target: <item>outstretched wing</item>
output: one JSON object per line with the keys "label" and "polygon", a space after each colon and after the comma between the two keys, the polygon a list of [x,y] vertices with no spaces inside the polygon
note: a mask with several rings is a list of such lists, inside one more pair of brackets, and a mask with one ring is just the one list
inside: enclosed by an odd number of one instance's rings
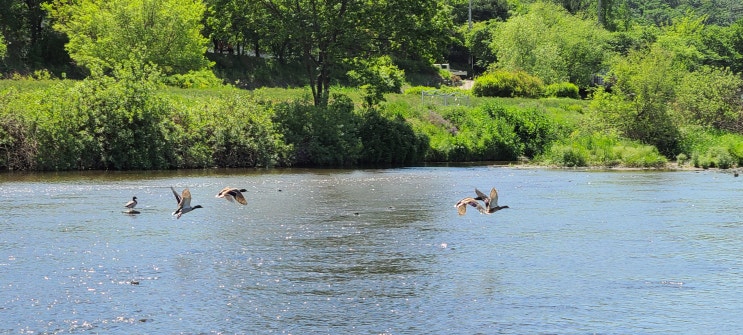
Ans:
{"label": "outstretched wing", "polygon": [[489,197],[480,191],[476,188],[475,189],[475,193],[477,194],[477,198],[474,199],[478,200],[482,200],[484,203],[485,207],[490,207],[491,205],[491,197]]}
{"label": "outstretched wing", "polygon": [[243,205],[247,205],[247,202],[245,198],[241,192],[241,190],[234,188],[236,189],[230,189],[228,193],[233,197],[234,197],[237,202]]}
{"label": "outstretched wing", "polygon": [[178,204],[180,205],[181,201],[181,197],[171,185],[171,189],[175,197]]}
{"label": "outstretched wing", "polygon": [[183,207],[188,208],[190,207],[191,198],[191,194],[188,188],[187,188],[183,190],[181,198],[180,207],[183,208]]}
{"label": "outstretched wing", "polygon": [[498,207],[498,194],[496,188],[493,187],[491,190],[490,195],[490,201],[489,208],[494,208]]}
{"label": "outstretched wing", "polygon": [[471,206],[477,208],[479,212],[480,210],[481,212],[485,209],[484,208],[476,199],[470,197],[466,197],[461,200],[454,205],[457,209],[459,215],[465,215],[467,206]]}

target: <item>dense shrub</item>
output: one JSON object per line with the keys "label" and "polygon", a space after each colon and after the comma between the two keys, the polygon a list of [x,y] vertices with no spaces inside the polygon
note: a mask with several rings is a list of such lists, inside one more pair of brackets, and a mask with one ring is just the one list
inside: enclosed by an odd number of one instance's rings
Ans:
{"label": "dense shrub", "polygon": [[311,104],[307,99],[278,104],[275,108],[274,120],[287,143],[293,146],[293,162],[298,165],[345,166],[356,164],[360,156],[362,145],[358,135],[358,128],[361,121],[359,116],[354,113],[354,104],[349,97],[341,95],[334,95],[326,107],[317,107]]}
{"label": "dense shrub", "polygon": [[58,170],[79,169],[151,169],[168,167],[168,147],[160,127],[169,110],[168,106],[153,94],[156,87],[154,78],[158,76],[157,71],[150,67],[127,63],[116,68],[112,76],[95,76],[73,84],[61,81],[47,89],[17,96],[6,108],[16,116],[3,118],[3,130],[14,137],[10,140],[13,160],[6,163],[8,169]]}
{"label": "dense shrub", "polygon": [[577,85],[567,82],[558,83],[547,85],[545,88],[544,96],[548,97],[569,98],[576,99],[580,99],[579,88]]}
{"label": "dense shrub", "polygon": [[507,108],[495,103],[490,103],[476,108],[456,107],[445,109],[442,114],[434,113],[429,114],[428,119],[429,125],[425,127],[420,127],[431,139],[431,149],[429,153],[429,160],[452,161],[483,161],[487,160],[508,161],[515,161],[521,156],[532,157],[537,154],[550,142],[555,138],[555,127],[541,111],[531,108]]}
{"label": "dense shrub", "polygon": [[498,104],[492,103],[480,107],[492,118],[505,120],[505,122],[513,127],[513,131],[518,138],[518,154],[529,157],[533,157],[540,153],[551,142],[556,139],[556,130],[555,126],[543,112],[534,108],[517,108],[507,109]]}
{"label": "dense shrub", "polygon": [[363,148],[361,152],[359,162],[363,164],[386,165],[399,165],[415,163],[423,160],[429,145],[428,137],[424,135],[415,133],[410,125],[399,115],[391,119],[384,116],[376,110],[372,109],[364,113],[362,123],[359,129],[359,134]]}
{"label": "dense shrub", "polygon": [[681,128],[681,149],[686,157],[691,157],[690,162],[694,167],[707,168],[715,167],[718,168],[729,168],[743,166],[743,135],[724,132],[713,128],[697,126],[687,126]]}
{"label": "dense shrub", "polygon": [[174,143],[177,149],[174,166],[185,168],[206,167],[268,167],[278,165],[290,165],[288,157],[290,148],[283,141],[271,119],[273,111],[246,92],[228,90],[218,96],[195,101],[189,100],[171,100],[178,112],[174,113],[170,123],[170,141]]}
{"label": "dense shrub", "polygon": [[675,100],[672,105],[676,112],[686,124],[694,124],[734,132],[743,132],[743,106],[741,106],[741,88],[743,81],[739,75],[733,73],[727,69],[717,69],[709,67],[704,67],[694,72],[686,73],[679,82],[675,94]]}
{"label": "dense shrub", "polygon": [[167,85],[182,88],[213,88],[221,86],[223,84],[221,79],[217,78],[211,70],[205,69],[204,70],[194,71],[192,70],[185,74],[176,74],[165,77],[164,80]]}
{"label": "dense shrub", "polygon": [[130,64],[117,69],[112,76],[95,76],[79,82],[60,81],[43,89],[20,92],[12,88],[0,92],[0,168],[21,170],[128,169],[200,168],[217,166],[240,167],[287,165],[289,148],[274,127],[271,118],[273,111],[251,97],[249,92],[227,89],[224,95],[190,97],[182,91],[172,95],[157,84],[158,72],[151,68]]}
{"label": "dense shrub", "polygon": [[493,97],[520,97],[535,98],[541,96],[544,85],[541,80],[522,71],[516,71],[512,72],[501,70],[497,70],[485,74],[476,78],[474,83],[473,92],[476,96]]}
{"label": "dense shrub", "polygon": [[538,157],[538,161],[545,164],[569,167],[594,166],[605,166],[610,167],[617,166],[647,168],[656,168],[665,166],[667,159],[654,147],[623,139],[611,134],[596,133],[588,135],[581,133],[573,133],[568,137],[555,142],[546,152]]}

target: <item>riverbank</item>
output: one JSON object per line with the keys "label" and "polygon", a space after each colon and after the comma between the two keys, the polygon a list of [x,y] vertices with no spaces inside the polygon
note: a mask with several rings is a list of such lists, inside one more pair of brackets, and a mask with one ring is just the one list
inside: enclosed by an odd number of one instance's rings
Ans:
{"label": "riverbank", "polygon": [[[384,102],[372,108],[364,108],[359,90],[341,87],[332,89],[336,94],[326,107],[312,106],[307,88],[246,90],[228,86],[198,89],[164,87],[155,81],[102,77],[83,80],[3,80],[0,86],[0,170],[60,171],[65,170],[157,170],[203,168],[408,166],[430,162],[448,162],[527,161],[544,166],[677,169],[653,147],[612,135],[589,131],[587,117],[590,113],[590,101],[561,98],[526,99],[520,98],[486,98],[467,95],[468,91],[449,88],[467,97],[454,104],[422,99],[417,86],[399,94],[386,94]],[[680,137],[686,154],[678,156],[685,164],[701,168],[734,168],[740,165],[742,141],[739,135],[720,134],[689,127]]]}

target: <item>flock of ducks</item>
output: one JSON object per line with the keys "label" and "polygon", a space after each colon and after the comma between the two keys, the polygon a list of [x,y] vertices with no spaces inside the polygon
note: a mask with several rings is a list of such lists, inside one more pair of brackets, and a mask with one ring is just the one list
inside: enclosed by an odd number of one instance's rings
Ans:
{"label": "flock of ducks", "polygon": [[[187,188],[183,190],[180,195],[172,186],[171,190],[177,202],[177,209],[172,214],[178,219],[184,214],[185,214],[199,208],[204,208],[200,205],[191,206],[192,197],[189,189]],[[248,191],[245,189],[240,189],[227,186],[214,197],[223,198],[231,202],[237,201],[240,204],[247,205],[247,201],[242,193]],[[137,197],[135,196],[123,206],[129,210],[125,213],[134,214],[140,213],[133,209],[137,206]]]}
{"label": "flock of ducks", "polygon": [[[491,214],[503,209],[510,207],[508,206],[498,206],[498,192],[494,186],[490,192],[489,196],[475,188],[475,193],[478,197],[466,197],[462,199],[455,204],[459,215],[465,215],[468,206],[474,207],[482,214]],[[178,219],[184,214],[203,207],[200,205],[191,206],[191,194],[188,188],[184,189],[180,194],[171,186],[171,190],[175,197],[178,205],[176,210],[172,214]],[[248,191],[245,189],[232,188],[228,186],[221,190],[215,197],[225,199],[231,202],[237,201],[240,205],[247,205],[247,201],[242,193]],[[127,213],[138,214],[134,209],[137,204],[137,197],[135,196],[123,206],[128,209]],[[480,201],[484,202],[481,205]]]}

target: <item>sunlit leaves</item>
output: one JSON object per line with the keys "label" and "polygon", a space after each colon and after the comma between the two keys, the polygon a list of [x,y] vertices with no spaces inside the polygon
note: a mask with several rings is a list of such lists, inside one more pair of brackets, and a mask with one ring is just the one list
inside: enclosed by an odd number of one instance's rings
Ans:
{"label": "sunlit leaves", "polygon": [[592,21],[584,20],[571,15],[559,6],[543,3],[537,3],[529,7],[528,14],[512,17],[506,22],[497,25],[493,35],[492,46],[498,61],[497,66],[511,70],[523,70],[539,77],[547,84],[569,81],[583,87],[588,86],[593,75],[601,71],[605,59],[608,55],[609,33]]}
{"label": "sunlit leaves", "polygon": [[178,0],[131,0],[85,0],[73,2],[57,0],[49,8],[51,14],[56,20],[54,28],[67,34],[70,40],[66,47],[74,60],[94,72],[113,68],[117,63],[127,59],[132,51],[136,51],[143,63],[155,63],[167,74],[185,73],[191,70],[198,70],[208,67],[209,63],[204,56],[207,41],[201,34],[201,22],[205,7],[200,1]]}

